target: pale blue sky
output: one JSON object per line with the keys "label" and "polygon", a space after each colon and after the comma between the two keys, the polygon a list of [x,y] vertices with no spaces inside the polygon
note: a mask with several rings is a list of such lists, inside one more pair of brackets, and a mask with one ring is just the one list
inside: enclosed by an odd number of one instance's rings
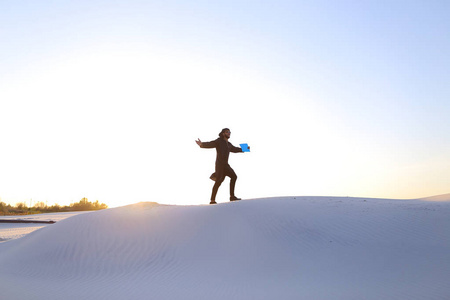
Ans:
{"label": "pale blue sky", "polygon": [[[140,201],[187,204],[208,203],[212,183],[207,178],[213,170],[214,152],[197,148],[194,139],[213,140],[222,127],[232,128],[231,143],[249,142],[253,153],[232,156],[230,163],[238,174],[237,195],[245,198],[290,195],[315,195],[408,198],[450,193],[450,87],[450,1],[84,1],[0,1],[0,135],[2,143],[0,163],[0,198],[6,202],[28,201],[71,202],[86,197],[115,206]],[[224,202],[227,198],[228,181],[218,193]]]}

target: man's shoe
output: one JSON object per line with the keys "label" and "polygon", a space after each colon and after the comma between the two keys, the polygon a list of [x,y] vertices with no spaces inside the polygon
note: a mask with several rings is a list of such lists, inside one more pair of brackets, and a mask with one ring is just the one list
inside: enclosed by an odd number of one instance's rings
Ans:
{"label": "man's shoe", "polygon": [[230,201],[234,201],[241,200],[241,198],[237,198],[236,196],[231,196],[230,199]]}
{"label": "man's shoe", "polygon": [[211,200],[210,204],[217,204],[217,202],[213,200]]}

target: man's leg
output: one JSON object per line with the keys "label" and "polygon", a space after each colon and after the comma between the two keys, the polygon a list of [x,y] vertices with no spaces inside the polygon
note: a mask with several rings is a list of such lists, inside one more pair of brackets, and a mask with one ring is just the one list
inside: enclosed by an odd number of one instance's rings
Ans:
{"label": "man's leg", "polygon": [[221,184],[224,181],[225,175],[223,171],[224,170],[216,170],[216,178],[215,183],[212,190],[211,200],[211,204],[214,204],[215,202],[216,195]]}
{"label": "man's leg", "polygon": [[230,181],[230,199],[235,198],[235,185],[237,180],[237,176],[233,169],[228,165],[225,170],[226,172],[225,171],[226,176],[229,176],[231,180]]}

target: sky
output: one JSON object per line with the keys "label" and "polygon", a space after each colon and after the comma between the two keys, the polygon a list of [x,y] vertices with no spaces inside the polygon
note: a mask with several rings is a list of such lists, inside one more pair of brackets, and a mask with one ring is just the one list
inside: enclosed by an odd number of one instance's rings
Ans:
{"label": "sky", "polygon": [[[133,0],[46,1],[0,1],[0,201],[12,204],[19,202],[67,205],[86,197],[91,201],[98,200],[113,207],[144,201],[184,205],[209,203],[212,185],[209,175],[214,171],[215,150],[198,148],[194,140],[213,141],[223,127],[231,128],[231,144],[249,143],[252,152],[230,154],[230,164],[238,175],[236,195],[243,198],[286,196],[344,196],[407,199],[450,193],[450,38],[450,2],[446,1],[183,1],[177,0],[155,1]],[[219,189],[217,202],[228,202],[228,178]]]}

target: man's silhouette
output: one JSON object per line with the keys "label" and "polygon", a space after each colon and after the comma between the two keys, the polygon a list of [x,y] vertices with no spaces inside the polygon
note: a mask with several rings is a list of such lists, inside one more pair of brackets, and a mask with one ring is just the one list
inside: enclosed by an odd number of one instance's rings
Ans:
{"label": "man's silhouette", "polygon": [[211,179],[215,181],[212,191],[211,200],[210,204],[216,204],[215,198],[218,190],[221,184],[224,180],[226,175],[231,178],[230,185],[230,201],[242,200],[236,197],[234,193],[237,176],[233,169],[232,169],[228,163],[229,153],[232,152],[234,153],[243,152],[242,149],[234,146],[228,141],[230,137],[231,133],[228,128],[224,128],[219,134],[219,138],[213,141],[207,142],[201,142],[199,138],[196,142],[201,148],[216,148],[217,153],[215,167],[215,173],[211,175]]}

